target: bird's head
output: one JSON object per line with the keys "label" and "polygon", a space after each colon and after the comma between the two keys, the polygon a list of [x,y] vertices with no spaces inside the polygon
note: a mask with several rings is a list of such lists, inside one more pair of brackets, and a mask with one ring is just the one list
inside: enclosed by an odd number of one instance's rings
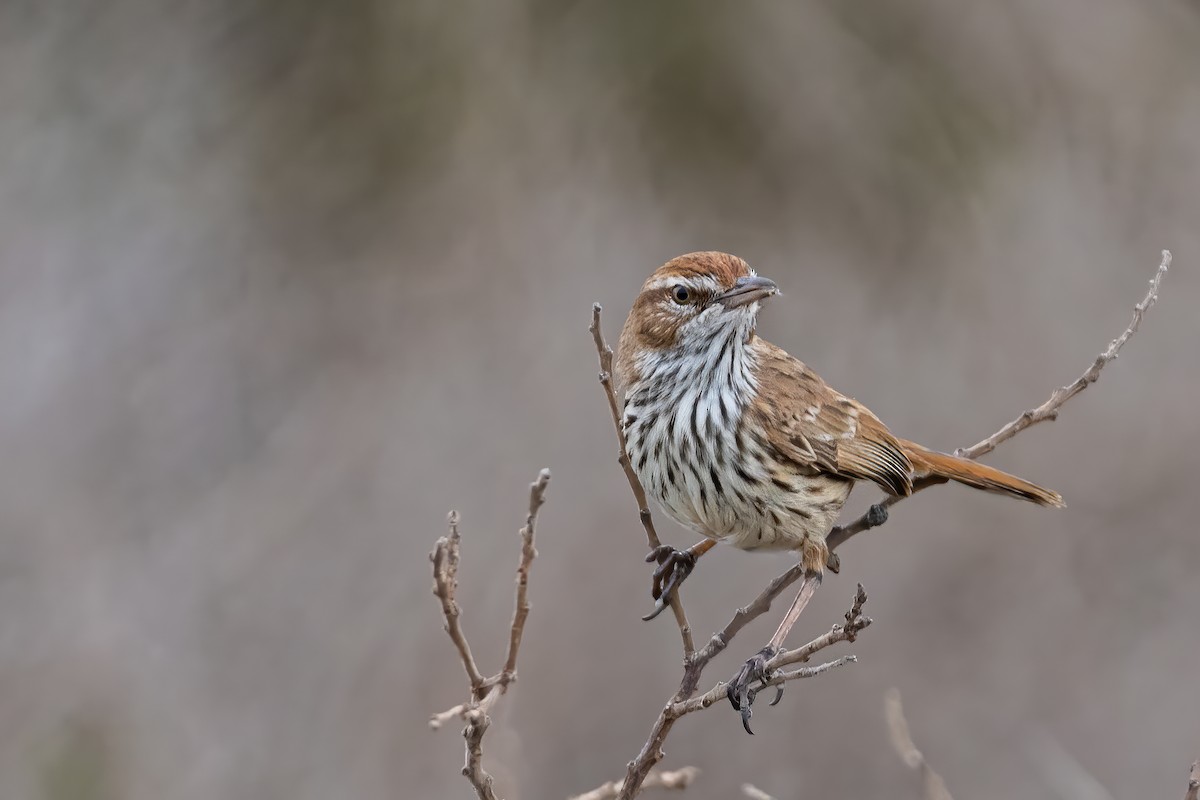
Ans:
{"label": "bird's head", "polygon": [[752,335],[761,302],[779,292],[773,281],[757,275],[742,258],[719,252],[697,252],[674,258],[657,269],[644,284],[631,310],[622,332],[618,356],[618,370],[627,373],[636,369],[635,362],[641,356],[679,354],[717,347],[727,340],[745,341]]}

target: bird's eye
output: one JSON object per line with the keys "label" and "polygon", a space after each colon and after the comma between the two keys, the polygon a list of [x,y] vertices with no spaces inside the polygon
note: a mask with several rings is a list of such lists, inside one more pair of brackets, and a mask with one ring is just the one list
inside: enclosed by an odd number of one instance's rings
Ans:
{"label": "bird's eye", "polygon": [[686,304],[692,301],[693,295],[691,291],[685,285],[676,285],[672,290],[672,297],[677,304]]}

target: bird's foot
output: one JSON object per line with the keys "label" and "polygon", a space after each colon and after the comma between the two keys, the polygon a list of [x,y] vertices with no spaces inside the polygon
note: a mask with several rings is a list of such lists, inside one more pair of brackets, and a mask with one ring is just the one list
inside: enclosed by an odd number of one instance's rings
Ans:
{"label": "bird's foot", "polygon": [[[752,714],[751,706],[758,692],[762,690],[772,678],[772,672],[768,668],[768,662],[779,653],[779,649],[768,645],[744,664],[726,686],[726,694],[734,709],[740,712],[744,728],[748,734],[754,735],[748,723]],[[776,686],[776,695],[769,705],[775,706],[781,699],[783,694],[783,686]]]}
{"label": "bird's foot", "polygon": [[886,506],[881,503],[877,503],[870,506],[866,514],[866,521],[868,529],[883,525],[888,519],[889,514]]}
{"label": "bird's foot", "polygon": [[679,550],[669,545],[660,545],[652,550],[645,559],[647,563],[658,562],[652,577],[652,596],[655,600],[655,608],[642,619],[648,621],[659,615],[669,604],[673,594],[694,569],[697,559],[696,555],[689,550]]}

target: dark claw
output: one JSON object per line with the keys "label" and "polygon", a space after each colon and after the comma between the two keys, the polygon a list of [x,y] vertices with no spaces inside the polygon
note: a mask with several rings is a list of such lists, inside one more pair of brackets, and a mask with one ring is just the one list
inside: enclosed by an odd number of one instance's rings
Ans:
{"label": "dark claw", "polygon": [[646,564],[658,561],[660,564],[665,557],[676,549],[669,545],[659,545],[651,550],[645,559]]}
{"label": "dark claw", "polygon": [[657,617],[669,604],[669,600],[661,597],[655,602],[655,605],[652,611],[642,617],[642,621],[650,621]]}
{"label": "dark claw", "polygon": [[828,558],[827,565],[828,570],[835,574],[840,574],[840,558],[837,553],[830,553]]}
{"label": "dark claw", "polygon": [[[691,571],[694,567],[694,559],[691,559],[685,567],[682,562],[677,562],[671,566],[670,573],[664,586],[662,586],[661,595],[668,603],[673,593]],[[669,565],[665,564],[656,569],[656,575],[663,572]]]}
{"label": "dark claw", "polygon": [[781,700],[783,696],[784,690],[783,685],[782,684],[775,686],[776,694],[774,698],[769,704],[769,706],[774,706],[778,704]]}
{"label": "dark claw", "polygon": [[882,504],[874,504],[867,510],[866,520],[869,528],[873,528],[884,524],[888,518],[888,509]]}
{"label": "dark claw", "polygon": [[739,689],[731,683],[727,690],[727,695],[736,710],[740,712],[743,727],[750,736],[755,734],[750,727],[749,722],[752,715],[752,705],[756,694],[755,690],[744,686]]}
{"label": "dark claw", "polygon": [[[754,735],[748,723],[752,713],[752,705],[757,694],[771,678],[771,673],[766,664],[777,654],[777,650],[768,646],[750,659],[743,665],[727,685],[726,694],[733,708],[741,713],[743,725],[748,734]],[[783,693],[782,687],[776,687],[776,696],[770,705],[776,705],[780,700]],[[759,686],[752,686],[757,682]]]}
{"label": "dark claw", "polygon": [[645,559],[647,563],[657,562],[660,566],[654,570],[652,577],[652,596],[655,600],[659,600],[662,595],[662,565],[667,562],[670,556],[676,549],[668,545],[660,545],[652,549]]}
{"label": "dark claw", "polygon": [[689,550],[679,550],[669,545],[660,545],[652,550],[646,557],[645,561],[659,563],[652,576],[652,596],[656,601],[655,607],[643,620],[653,619],[668,605],[673,594],[679,586],[691,573],[695,566],[696,558]]}

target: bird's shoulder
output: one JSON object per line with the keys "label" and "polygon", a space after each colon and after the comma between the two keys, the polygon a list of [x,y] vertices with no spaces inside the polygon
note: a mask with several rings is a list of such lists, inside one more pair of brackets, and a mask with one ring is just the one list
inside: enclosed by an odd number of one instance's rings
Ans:
{"label": "bird's shoulder", "polygon": [[893,494],[910,494],[912,487],[912,465],[899,442],[876,416],[860,402],[833,389],[811,368],[779,347],[757,338],[754,344],[757,360],[758,395],[754,407],[772,449],[804,467],[856,479],[873,481]]}

